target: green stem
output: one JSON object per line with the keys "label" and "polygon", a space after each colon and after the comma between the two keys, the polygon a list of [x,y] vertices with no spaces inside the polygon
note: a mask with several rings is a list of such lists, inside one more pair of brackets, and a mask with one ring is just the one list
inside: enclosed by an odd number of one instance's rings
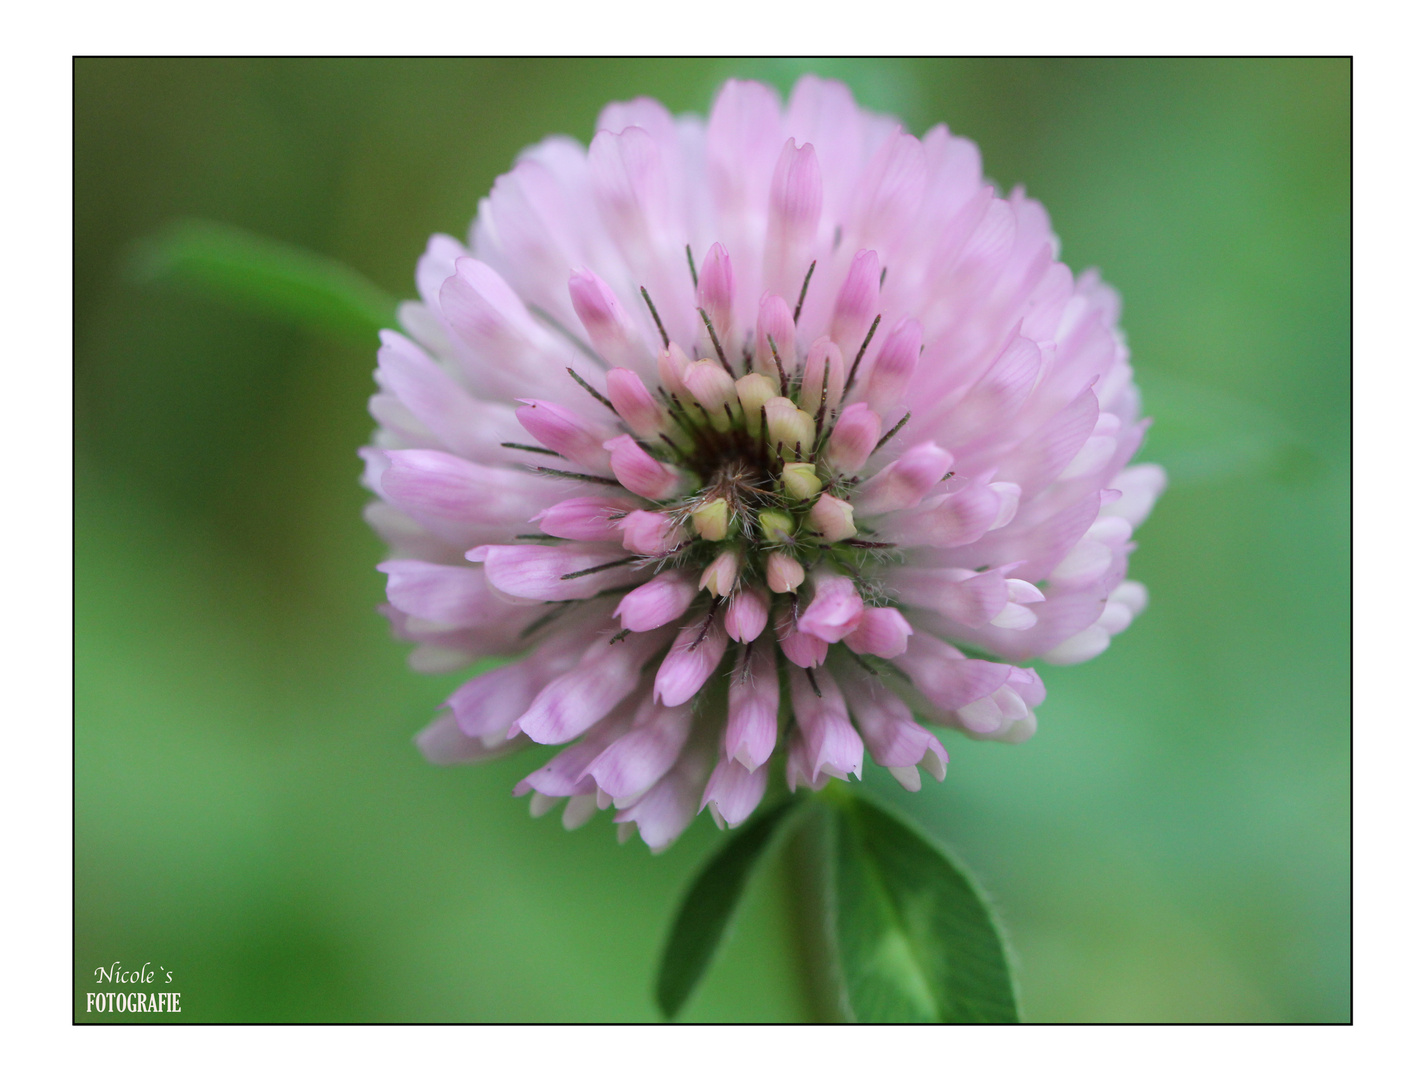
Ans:
{"label": "green stem", "polygon": [[830,816],[815,799],[792,824],[793,832],[785,844],[785,880],[788,893],[788,912],[796,945],[807,1012],[818,1023],[838,1023],[846,1020],[833,944],[831,896],[831,855]]}

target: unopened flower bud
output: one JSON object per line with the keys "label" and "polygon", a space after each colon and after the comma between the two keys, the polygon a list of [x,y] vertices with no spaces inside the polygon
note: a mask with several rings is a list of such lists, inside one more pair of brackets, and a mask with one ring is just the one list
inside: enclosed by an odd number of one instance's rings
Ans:
{"label": "unopened flower bud", "polygon": [[762,427],[762,406],[777,396],[777,385],[773,379],[761,374],[753,373],[736,380],[735,386],[738,399],[743,411],[746,430],[755,438],[760,435]]}
{"label": "unopened flower bud", "polygon": [[675,341],[657,357],[657,364],[660,380],[668,393],[690,404],[694,400],[684,381],[684,374],[691,365],[690,359]]}
{"label": "unopened flower bud", "polygon": [[759,512],[758,519],[760,528],[765,539],[772,543],[788,544],[792,542],[795,525],[793,518],[782,510],[766,509]]}
{"label": "unopened flower bud", "polygon": [[729,521],[729,511],[727,501],[723,498],[718,498],[701,506],[692,513],[693,528],[701,538],[711,541],[720,541],[727,536]]}
{"label": "unopened flower bud", "polygon": [[703,359],[691,365],[683,374],[684,382],[692,396],[706,412],[714,428],[721,432],[729,430],[733,426],[728,412],[738,399],[734,381],[717,360]]}
{"label": "unopened flower bud", "polygon": [[767,624],[769,611],[769,599],[767,591],[761,585],[745,585],[730,601],[725,618],[725,628],[731,639],[740,642],[752,642],[761,634]]}
{"label": "unopened flower bud", "polygon": [[813,530],[830,543],[834,543],[856,536],[857,527],[854,521],[852,505],[829,494],[824,492],[809,513]]}
{"label": "unopened flower bud", "polygon": [[802,454],[810,454],[815,437],[815,421],[813,416],[801,410],[788,398],[779,397],[769,400],[764,407],[767,423],[767,440],[774,448],[781,447],[781,454],[786,459],[795,459]]}
{"label": "unopened flower bud", "polygon": [[739,562],[737,555],[731,551],[724,551],[706,567],[700,578],[699,588],[708,590],[713,597],[727,596],[732,594],[738,578]]}
{"label": "unopened flower bud", "polygon": [[768,587],[775,593],[793,593],[800,587],[805,578],[805,570],[797,559],[783,552],[773,552],[767,559],[766,570]]}
{"label": "unopened flower bud", "polygon": [[815,465],[811,463],[789,463],[783,466],[782,479],[784,489],[789,497],[798,501],[804,501],[810,499],[821,491],[823,485],[817,474]]}

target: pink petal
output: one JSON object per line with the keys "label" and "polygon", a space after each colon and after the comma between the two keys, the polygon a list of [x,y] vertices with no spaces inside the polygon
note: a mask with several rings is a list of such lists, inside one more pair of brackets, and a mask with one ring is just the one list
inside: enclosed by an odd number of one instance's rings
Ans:
{"label": "pink petal", "polygon": [[843,638],[843,643],[856,653],[878,656],[884,659],[892,659],[903,654],[908,646],[908,639],[914,631],[903,615],[896,608],[886,607],[865,609],[855,628]]}
{"label": "pink petal", "polygon": [[620,542],[622,535],[622,517],[635,510],[642,504],[628,497],[596,495],[578,497],[561,501],[535,514],[530,520],[538,524],[540,529],[551,536],[572,540]]}
{"label": "pink petal", "polygon": [[768,778],[766,764],[751,771],[739,762],[724,759],[716,765],[704,792],[700,807],[710,807],[710,812],[719,826],[735,827],[751,816],[765,794]]}
{"label": "pink petal", "polygon": [[789,303],[776,293],[764,293],[761,299],[756,324],[754,348],[754,370],[777,380],[779,376],[772,346],[776,346],[777,357],[781,362],[785,374],[791,377],[795,370],[797,353],[796,346],[796,331]]}
{"label": "pink petal", "polygon": [[607,474],[610,467],[610,456],[605,444],[611,438],[613,431],[611,426],[594,422],[569,409],[547,401],[521,398],[522,405],[517,411],[517,419],[535,440],[569,460],[597,474]]}
{"label": "pink petal", "polygon": [[629,729],[630,718],[616,714],[592,727],[581,739],[554,756],[545,765],[531,773],[515,785],[513,795],[520,796],[534,791],[550,798],[557,798],[594,793],[597,784],[588,775],[589,766],[617,739]]}
{"label": "pink petal", "polygon": [[457,384],[451,376],[414,343],[394,331],[384,329],[381,333],[382,348],[378,351],[379,380],[445,448],[465,458],[486,463],[511,459],[512,452],[501,448],[500,443],[521,440],[523,433],[516,422],[512,409],[477,400]]}
{"label": "pink petal", "polygon": [[934,610],[959,623],[972,627],[983,626],[1001,612],[1009,601],[1009,591],[1002,571],[994,569],[979,573],[959,567],[933,568],[903,566],[889,569],[884,579],[903,603],[920,608]]}
{"label": "pink petal", "polygon": [[654,685],[654,699],[668,706],[680,705],[692,698],[715,671],[727,646],[727,636],[717,619],[703,619],[681,631],[675,640],[657,673]]}
{"label": "pink petal", "polygon": [[893,327],[883,343],[870,373],[858,376],[858,382],[865,378],[865,389],[862,395],[869,407],[878,414],[895,419],[898,412],[905,408],[906,390],[916,369],[922,346],[922,325],[916,320],[908,317],[902,319]]}
{"label": "pink petal", "polygon": [[783,146],[773,173],[768,211],[768,225],[764,258],[764,282],[775,295],[795,299],[812,258],[823,202],[822,179],[816,152],[811,144],[798,145],[790,137]]}
{"label": "pink petal", "polygon": [[413,560],[389,560],[377,566],[378,571],[388,574],[387,596],[392,605],[405,614],[453,627],[475,626],[518,617],[520,609],[491,589],[487,574],[478,568],[432,564]]}
{"label": "pink petal", "polygon": [[708,250],[699,273],[697,292],[698,305],[708,316],[725,351],[731,350],[733,345],[732,336],[736,288],[733,270],[727,249],[722,243],[716,243]]}
{"label": "pink petal", "polygon": [[745,663],[734,672],[729,688],[729,717],[724,739],[725,752],[728,760],[740,762],[750,770],[765,764],[776,746],[780,691],[773,647],[769,641],[763,640],[755,644]]}
{"label": "pink petal", "polygon": [[801,613],[797,623],[797,630],[829,643],[839,642],[855,629],[863,616],[863,602],[853,582],[845,576],[823,571],[814,576],[814,598]]}
{"label": "pink petal", "polygon": [[928,173],[925,151],[920,140],[908,134],[895,133],[884,142],[862,176],[855,199],[859,211],[858,220],[850,224],[856,237],[867,243],[884,242],[901,236],[921,206],[927,183]]}
{"label": "pink petal", "polygon": [[925,442],[908,449],[895,461],[861,484],[854,490],[853,503],[858,515],[863,517],[916,507],[946,476],[953,461],[952,454],[932,442]]}
{"label": "pink petal", "polygon": [[878,539],[903,546],[957,547],[971,543],[983,536],[997,519],[1002,505],[1000,495],[985,485],[971,484],[952,494],[935,496],[925,500],[916,508],[885,519],[879,526]]}
{"label": "pink petal", "polygon": [[465,735],[481,738],[492,745],[506,741],[511,725],[527,710],[543,686],[572,669],[580,657],[580,647],[565,639],[554,639],[524,659],[488,671],[464,683],[446,701]]}
{"label": "pink petal", "polygon": [[880,303],[879,290],[881,265],[876,252],[872,250],[861,250],[854,256],[851,267],[837,295],[833,311],[830,336],[845,356],[855,357],[876,314]]}
{"label": "pink petal", "polygon": [[515,725],[537,742],[547,744],[564,742],[582,733],[605,716],[637,686],[643,664],[669,640],[666,633],[657,631],[614,640],[598,639],[587,649],[575,668],[544,686],[524,713],[515,721]]}
{"label": "pink petal", "polygon": [[852,504],[823,492],[808,514],[813,531],[829,543],[833,543],[854,537],[857,532]]}
{"label": "pink petal", "polygon": [[669,515],[654,511],[636,510],[624,517],[620,523],[622,531],[622,543],[624,548],[640,555],[654,557],[672,553],[685,540],[685,531],[676,525]]}
{"label": "pink petal", "polygon": [[488,580],[496,589],[511,596],[547,601],[589,599],[605,589],[629,583],[638,570],[625,563],[626,556],[616,548],[602,545],[572,544],[548,546],[537,543],[510,546],[490,545],[473,549],[467,556],[471,561],[483,563]]}
{"label": "pink petal", "polygon": [[440,765],[489,760],[510,753],[527,745],[529,741],[521,739],[504,740],[492,746],[481,739],[466,735],[460,728],[453,712],[446,710],[416,736],[415,743],[429,762]]}
{"label": "pink petal", "polygon": [[753,642],[761,635],[768,621],[770,600],[767,590],[757,585],[749,585],[738,591],[728,603],[725,618],[725,629],[732,640],[738,642]]}
{"label": "pink petal", "polygon": [[666,412],[649,391],[638,374],[628,369],[616,368],[607,374],[607,393],[611,403],[620,416],[636,434],[644,438],[655,438],[664,430],[668,420]]}
{"label": "pink petal", "polygon": [[650,354],[638,328],[610,287],[593,271],[585,269],[572,273],[568,284],[570,299],[576,314],[588,334],[594,350],[609,363],[616,366],[640,365],[647,362]]}
{"label": "pink petal", "polygon": [[467,548],[483,542],[511,539],[547,501],[548,493],[531,484],[529,476],[513,470],[482,465],[436,450],[393,450],[386,453],[388,465],[380,477],[380,489],[390,502],[455,546]]}
{"label": "pink petal", "polygon": [[634,804],[614,815],[615,822],[636,824],[642,838],[655,853],[665,850],[690,824],[697,812],[700,793],[710,772],[711,754],[695,740],[691,740],[674,766],[651,790]]}
{"label": "pink petal", "polygon": [[866,462],[879,438],[882,424],[882,419],[863,402],[858,402],[842,410],[829,437],[823,459],[831,472],[847,475],[855,474]]}
{"label": "pink petal", "polygon": [[863,745],[849,719],[845,701],[836,683],[828,673],[822,673],[815,691],[807,675],[795,674],[791,680],[793,711],[799,733],[806,747],[806,757],[798,766],[811,766],[804,776],[809,785],[816,785],[825,775],[845,779],[851,774],[861,779],[863,759]]}
{"label": "pink petal", "polygon": [[647,631],[668,624],[683,614],[697,595],[698,588],[690,573],[678,570],[669,570],[660,574],[626,595],[615,610],[615,616],[621,618],[624,630]]}
{"label": "pink petal", "polygon": [[910,639],[907,651],[895,660],[896,666],[906,673],[920,692],[933,704],[942,709],[953,710],[990,695],[1007,681],[1012,670],[1010,665],[967,659],[956,649],[930,635],[918,634]]}
{"label": "pink petal", "polygon": [[779,643],[784,654],[794,665],[804,668],[815,668],[826,661],[828,642],[799,631],[796,626],[790,606],[780,614],[776,624]]}
{"label": "pink petal", "polygon": [[610,452],[610,466],[615,476],[626,489],[651,500],[663,500],[671,497],[683,487],[683,478],[677,470],[653,458],[628,435],[621,435],[605,442],[602,447]]}
{"label": "pink petal", "polygon": [[[905,767],[918,765],[933,744],[940,748],[939,741],[928,731],[915,722],[909,707],[877,679],[862,673],[846,676],[843,681],[848,703],[874,762],[886,767]],[[944,748],[939,756],[944,760]]]}
{"label": "pink petal", "polygon": [[640,709],[631,730],[609,746],[588,768],[587,772],[604,792],[621,808],[631,803],[650,789],[672,767],[688,738],[693,722],[692,706],[670,708],[647,702]]}

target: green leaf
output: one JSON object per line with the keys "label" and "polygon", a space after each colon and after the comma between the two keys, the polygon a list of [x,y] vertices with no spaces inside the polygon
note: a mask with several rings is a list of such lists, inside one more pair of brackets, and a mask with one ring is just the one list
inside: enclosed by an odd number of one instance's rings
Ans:
{"label": "green leaf", "polygon": [[837,845],[835,934],[851,1016],[862,1022],[1017,1022],[1018,1014],[1005,948],[987,903],[969,877],[949,855],[909,825],[860,799],[849,796],[837,799]]}
{"label": "green leaf", "polygon": [[222,223],[192,220],[174,223],[164,231],[137,244],[129,261],[130,277],[142,284],[165,284],[205,295],[263,314],[298,323],[303,326],[371,342],[379,329],[395,325],[396,301],[357,272],[335,260]]}
{"label": "green leaf", "polygon": [[656,995],[661,1012],[670,1020],[681,1010],[715,955],[724,938],[734,912],[752,870],[788,812],[799,800],[791,799],[767,809],[731,832],[728,840],[701,871],[686,893],[665,945],[658,973]]}

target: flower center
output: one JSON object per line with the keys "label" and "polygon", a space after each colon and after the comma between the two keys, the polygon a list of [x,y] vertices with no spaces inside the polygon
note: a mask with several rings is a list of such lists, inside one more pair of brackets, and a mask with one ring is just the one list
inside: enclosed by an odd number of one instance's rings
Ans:
{"label": "flower center", "polygon": [[[846,454],[847,430],[836,436],[844,387],[842,360],[834,345],[823,343],[795,366],[789,379],[781,355],[774,355],[775,375],[750,370],[737,379],[722,356],[690,362],[675,344],[661,359],[657,435],[636,442],[651,459],[679,474],[679,484],[661,504],[670,532],[678,541],[659,556],[664,564],[706,566],[701,585],[716,597],[728,596],[746,581],[766,582],[774,593],[794,593],[805,578],[806,569],[826,559],[857,580],[857,568],[875,549],[891,547],[861,536],[848,497],[860,478],[848,475],[847,466],[865,461],[866,452]],[[751,370],[754,355],[748,350],[743,365]]]}

